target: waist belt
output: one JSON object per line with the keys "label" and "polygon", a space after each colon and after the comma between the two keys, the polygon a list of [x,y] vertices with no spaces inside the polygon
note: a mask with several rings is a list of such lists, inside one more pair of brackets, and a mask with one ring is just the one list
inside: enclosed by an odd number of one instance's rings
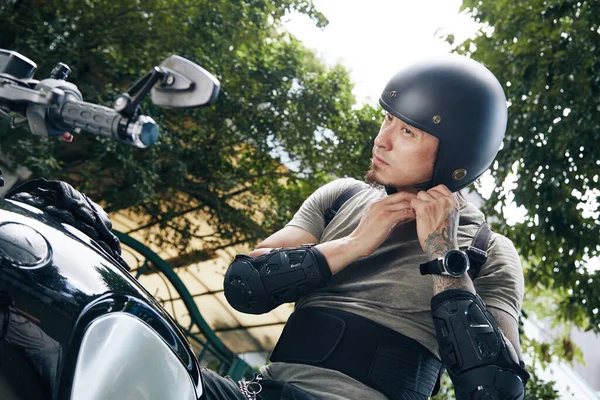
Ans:
{"label": "waist belt", "polygon": [[270,358],[274,362],[285,362],[307,364],[339,371],[379,391],[392,400],[430,398],[437,381],[442,364],[431,352],[419,343],[395,331],[356,314],[329,308],[309,308],[296,310],[288,320]]}

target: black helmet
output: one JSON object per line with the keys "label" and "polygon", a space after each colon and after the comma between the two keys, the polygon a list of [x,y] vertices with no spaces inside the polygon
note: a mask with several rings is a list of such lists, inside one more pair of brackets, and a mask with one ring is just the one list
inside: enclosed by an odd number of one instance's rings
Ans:
{"label": "black helmet", "polygon": [[505,133],[507,122],[507,103],[502,87],[494,75],[480,63],[466,57],[453,54],[447,54],[408,67],[396,73],[387,84],[380,98],[380,104],[386,111],[409,124],[439,138],[439,148],[431,182],[426,183],[429,188],[442,183],[454,192],[472,183],[490,166],[498,151]]}

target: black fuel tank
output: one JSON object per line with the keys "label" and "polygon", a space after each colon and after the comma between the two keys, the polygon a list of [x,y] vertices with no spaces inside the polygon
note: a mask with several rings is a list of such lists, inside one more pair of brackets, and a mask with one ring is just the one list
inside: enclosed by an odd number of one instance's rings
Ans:
{"label": "black fuel tank", "polygon": [[39,210],[21,203],[0,199],[0,399],[15,400],[68,398],[79,342],[86,325],[99,315],[117,311],[130,313],[143,320],[162,336],[190,373],[193,381],[199,383],[198,365],[185,339],[170,317],[139,283],[88,237],[70,226],[63,224]]}

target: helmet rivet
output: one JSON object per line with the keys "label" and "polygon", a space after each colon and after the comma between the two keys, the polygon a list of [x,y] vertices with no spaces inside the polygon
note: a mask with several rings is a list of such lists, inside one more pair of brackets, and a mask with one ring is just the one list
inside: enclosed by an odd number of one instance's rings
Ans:
{"label": "helmet rivet", "polygon": [[397,96],[397,92],[395,91],[391,91],[390,94],[391,97],[394,98]]}
{"label": "helmet rivet", "polygon": [[458,181],[464,179],[467,175],[467,171],[464,169],[458,169],[454,171],[452,176],[454,180]]}
{"label": "helmet rivet", "polygon": [[436,116],[433,116],[432,120],[434,124],[439,124],[441,121],[441,117],[438,115],[434,115]]}

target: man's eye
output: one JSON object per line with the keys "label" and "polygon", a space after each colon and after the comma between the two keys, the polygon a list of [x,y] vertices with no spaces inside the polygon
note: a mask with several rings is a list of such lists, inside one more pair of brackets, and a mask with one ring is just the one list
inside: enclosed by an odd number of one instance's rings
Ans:
{"label": "man's eye", "polygon": [[402,128],[403,133],[410,134],[412,134],[412,131],[408,128]]}
{"label": "man's eye", "polygon": [[393,122],[393,117],[389,112],[387,113],[386,114],[386,119],[391,122],[392,120]]}

